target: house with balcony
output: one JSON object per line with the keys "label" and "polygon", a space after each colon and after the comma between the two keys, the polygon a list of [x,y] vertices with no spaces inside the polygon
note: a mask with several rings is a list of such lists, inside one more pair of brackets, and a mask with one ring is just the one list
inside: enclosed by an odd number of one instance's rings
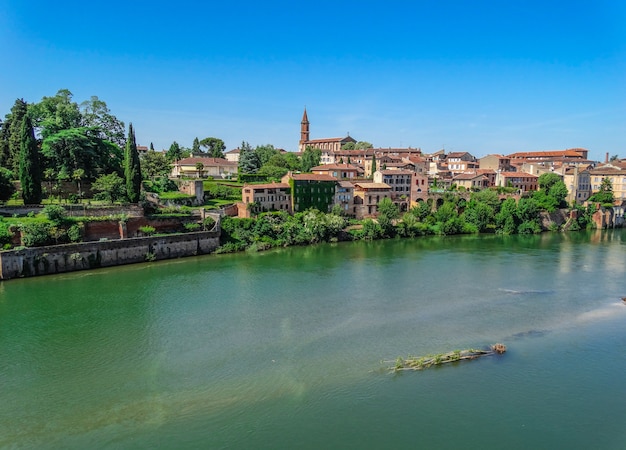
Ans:
{"label": "house with balcony", "polygon": [[335,187],[335,194],[334,205],[339,205],[343,214],[347,216],[354,217],[356,216],[356,212],[354,206],[354,186],[351,182],[347,181],[338,181]]}

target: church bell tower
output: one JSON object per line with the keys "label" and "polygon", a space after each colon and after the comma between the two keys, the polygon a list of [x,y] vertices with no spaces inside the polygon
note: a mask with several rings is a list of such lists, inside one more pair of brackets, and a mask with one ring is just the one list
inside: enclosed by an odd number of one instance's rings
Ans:
{"label": "church bell tower", "polygon": [[304,148],[304,143],[310,141],[309,122],[307,115],[306,107],[305,107],[301,123],[301,136],[300,140],[299,145],[301,152]]}

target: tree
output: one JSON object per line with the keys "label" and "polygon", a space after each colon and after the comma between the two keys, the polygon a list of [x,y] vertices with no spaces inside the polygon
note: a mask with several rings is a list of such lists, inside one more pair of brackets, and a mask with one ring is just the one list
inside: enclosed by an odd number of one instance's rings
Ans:
{"label": "tree", "polygon": [[170,174],[172,166],[166,157],[164,153],[150,150],[141,157],[141,169],[143,178],[153,180],[157,177],[166,177]]}
{"label": "tree", "polygon": [[370,143],[366,141],[359,141],[354,144],[354,149],[366,149],[373,148],[373,145]]}
{"label": "tree", "polygon": [[377,170],[377,164],[375,155],[373,155],[372,158],[371,176],[373,176],[374,172],[378,171]]}
{"label": "tree", "polygon": [[378,209],[378,222],[385,236],[392,236],[394,229],[393,222],[399,215],[399,210],[397,205],[389,198],[385,196],[378,204],[377,211]]}
{"label": "tree", "polygon": [[319,165],[321,160],[321,149],[313,147],[308,145],[302,154],[301,161],[301,167],[303,172],[310,172],[311,168]]}
{"label": "tree", "polygon": [[33,118],[33,125],[39,128],[39,133],[44,139],[62,130],[82,127],[83,118],[77,103],[72,101],[73,94],[68,89],[60,89],[54,97],[43,97],[40,102],[30,106],[29,110]]}
{"label": "tree", "polygon": [[590,202],[597,202],[607,206],[612,206],[614,202],[614,195],[611,180],[606,177],[602,179],[599,191],[593,194],[589,199]]}
{"label": "tree", "polygon": [[609,160],[610,162],[614,162],[619,160],[619,155],[617,154],[613,155],[612,155]]}
{"label": "tree", "polygon": [[268,145],[257,146],[255,150],[259,158],[261,165],[262,166],[268,163],[271,158],[276,155],[278,155],[281,153],[277,149],[276,150],[272,144],[266,144]]}
{"label": "tree", "polygon": [[0,201],[5,201],[11,198],[15,191],[15,187],[13,183],[12,184],[13,175],[11,171],[5,168],[0,167]]}
{"label": "tree", "polygon": [[52,169],[58,174],[66,174],[67,178],[70,178],[74,170],[83,169],[85,179],[93,180],[101,173],[120,170],[121,166],[121,152],[116,144],[102,139],[97,128],[78,127],[60,131],[45,138],[42,143],[42,153],[44,157],[44,167]]}
{"label": "tree", "polygon": [[38,150],[30,117],[27,114],[22,121],[20,158],[19,159],[20,167],[19,174],[22,190],[22,196],[25,204],[39,204],[42,198],[41,175]]}
{"label": "tree", "polygon": [[2,166],[7,168],[15,173],[19,173],[19,157],[21,149],[22,131],[22,123],[28,109],[28,104],[22,99],[16,99],[10,113],[7,116],[2,128],[2,154],[0,154],[0,162]]}
{"label": "tree", "polygon": [[195,137],[192,144],[192,148],[191,152],[193,155],[198,154],[202,152],[200,146],[199,138]]}
{"label": "tree", "polygon": [[200,146],[205,147],[209,156],[215,158],[224,158],[224,151],[226,147],[223,141],[220,139],[212,137],[208,137],[199,141]]}
{"label": "tree", "polygon": [[124,181],[117,173],[112,173],[107,175],[103,175],[96,179],[92,185],[92,190],[97,194],[93,196],[97,200],[103,200],[112,203],[116,201],[124,199],[127,196]]}
{"label": "tree", "polygon": [[136,144],[134,130],[131,123],[129,127],[128,137],[126,143],[124,158],[124,168],[126,188],[126,192],[128,199],[131,203],[138,203],[141,187],[141,173],[140,162]]}
{"label": "tree", "polygon": [[72,174],[72,178],[77,184],[78,196],[82,198],[83,195],[82,190],[81,182],[85,175],[85,171],[84,170],[79,168],[79,169],[74,170]]}
{"label": "tree", "polygon": [[177,161],[182,158],[182,151],[179,145],[175,140],[171,145],[166,154],[166,157],[170,162]]}
{"label": "tree", "polygon": [[247,142],[243,141],[240,148],[239,162],[238,165],[239,173],[246,174],[252,174],[257,173],[261,165],[260,160],[256,152],[251,147]]}
{"label": "tree", "polygon": [[153,142],[150,142],[149,150],[154,151],[155,151],[154,147]]}
{"label": "tree", "polygon": [[348,143],[344,143],[341,147],[342,150],[354,150],[355,148],[355,143],[353,142],[346,142]]}
{"label": "tree", "polygon": [[125,124],[112,115],[105,102],[101,100],[96,96],[92,96],[90,99],[85,101],[80,104],[79,110],[82,116],[82,126],[94,128],[98,130],[98,136],[103,140],[107,140],[116,144],[121,147],[125,147],[125,135],[124,137]]}

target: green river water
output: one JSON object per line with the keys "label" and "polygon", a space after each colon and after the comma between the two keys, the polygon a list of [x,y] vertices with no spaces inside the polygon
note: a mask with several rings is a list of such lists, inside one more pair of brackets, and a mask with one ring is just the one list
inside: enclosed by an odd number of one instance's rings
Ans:
{"label": "green river water", "polygon": [[[532,236],[468,236],[331,244],[250,254],[213,255],[54,276],[0,282],[0,448],[122,448],[345,449],[432,448],[469,449],[626,449],[626,322],[626,230]],[[507,354],[397,375],[389,374],[381,360],[485,346],[498,342],[508,345]]]}

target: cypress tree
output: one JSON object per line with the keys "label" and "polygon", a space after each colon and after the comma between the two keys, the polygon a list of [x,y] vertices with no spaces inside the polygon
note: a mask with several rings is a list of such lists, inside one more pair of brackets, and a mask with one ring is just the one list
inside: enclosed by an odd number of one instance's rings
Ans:
{"label": "cypress tree", "polygon": [[129,126],[128,138],[126,142],[124,158],[125,179],[126,185],[126,191],[128,199],[131,203],[137,203],[139,200],[141,185],[141,176],[140,163],[136,143],[134,130],[131,122]]}
{"label": "cypress tree", "polygon": [[371,170],[372,176],[373,178],[374,172],[376,172],[377,168],[376,158],[375,155],[373,155],[372,160],[372,166]]}
{"label": "cypress tree", "polygon": [[19,175],[22,191],[22,196],[25,204],[39,204],[42,198],[41,177],[38,148],[34,135],[33,126],[29,116],[25,115],[22,121],[21,132],[20,134],[21,138],[19,158]]}

